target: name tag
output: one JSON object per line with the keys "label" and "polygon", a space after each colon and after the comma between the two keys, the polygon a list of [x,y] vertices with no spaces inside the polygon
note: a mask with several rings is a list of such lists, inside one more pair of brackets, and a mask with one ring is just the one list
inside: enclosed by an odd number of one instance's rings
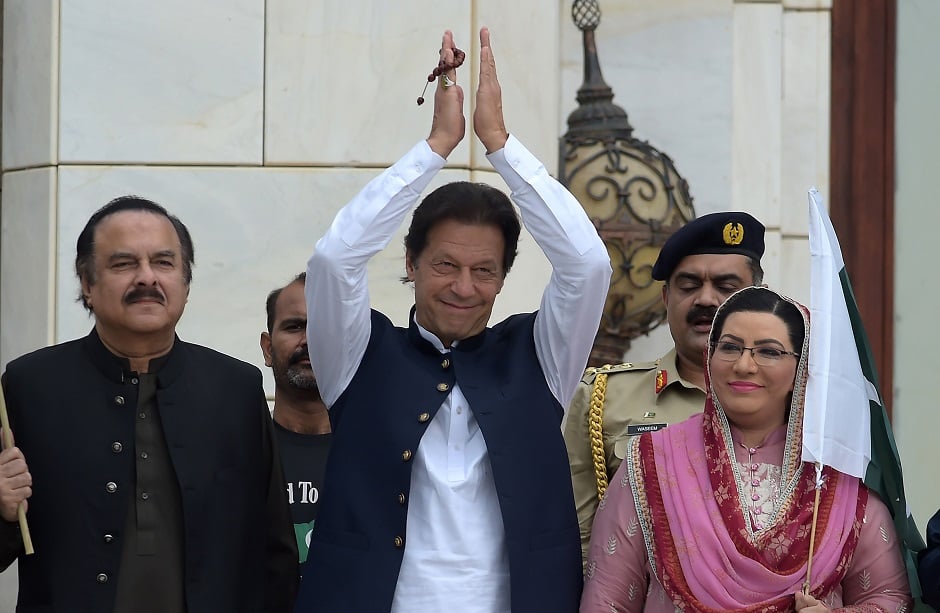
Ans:
{"label": "name tag", "polygon": [[641,434],[647,432],[654,432],[667,427],[667,423],[653,423],[649,424],[632,424],[628,425],[627,434],[630,436]]}

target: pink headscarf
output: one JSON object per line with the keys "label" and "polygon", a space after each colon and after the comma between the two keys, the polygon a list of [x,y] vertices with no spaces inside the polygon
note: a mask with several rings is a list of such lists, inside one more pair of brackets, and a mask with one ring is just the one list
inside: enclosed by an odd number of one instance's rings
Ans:
{"label": "pink headscarf", "polygon": [[[769,292],[800,309],[806,332],[795,377],[781,474],[780,495],[774,506],[772,517],[759,531],[753,524],[739,482],[729,422],[708,379],[710,364],[706,365],[707,398],[703,414],[655,433],[637,437],[626,459],[650,562],[663,588],[678,607],[700,611],[792,611],[792,596],[805,582],[815,493],[815,468],[801,461],[803,402],[807,373],[809,326],[807,310],[797,303],[766,288],[751,287],[734,294],[719,310],[734,308],[734,296],[751,291]],[[856,479],[826,467],[818,511],[811,594],[820,600],[828,596],[844,577],[858,540],[868,492]]]}

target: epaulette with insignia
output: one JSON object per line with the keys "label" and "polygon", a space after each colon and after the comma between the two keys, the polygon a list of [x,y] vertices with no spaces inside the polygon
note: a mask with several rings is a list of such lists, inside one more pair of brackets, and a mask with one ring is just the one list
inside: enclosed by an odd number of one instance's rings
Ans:
{"label": "epaulette with insignia", "polygon": [[609,374],[633,371],[648,371],[656,368],[660,365],[660,360],[649,362],[626,362],[614,365],[608,364],[598,367],[592,367],[587,369],[584,374],[582,381],[587,384],[592,384],[597,374]]}

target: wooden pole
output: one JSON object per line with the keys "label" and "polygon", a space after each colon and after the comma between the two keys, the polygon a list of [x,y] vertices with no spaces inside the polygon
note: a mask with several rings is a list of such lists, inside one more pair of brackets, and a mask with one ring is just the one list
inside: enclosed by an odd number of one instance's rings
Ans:
{"label": "wooden pole", "polygon": [[[5,398],[2,389],[0,385],[0,425],[3,433],[2,440],[2,446],[4,449],[11,448],[13,444],[12,432],[10,427]],[[17,510],[17,516],[26,555],[34,554],[34,550],[26,517],[26,512],[24,504],[20,503]]]}
{"label": "wooden pole", "polygon": [[811,529],[809,552],[806,579],[803,588],[803,593],[809,595],[811,587],[811,574],[814,551],[818,509],[822,484],[822,477],[821,475],[822,467],[821,463],[816,462],[816,488]]}

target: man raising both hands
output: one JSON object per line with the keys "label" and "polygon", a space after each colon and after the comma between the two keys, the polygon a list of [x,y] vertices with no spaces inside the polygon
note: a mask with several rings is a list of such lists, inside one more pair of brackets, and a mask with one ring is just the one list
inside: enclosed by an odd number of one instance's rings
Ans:
{"label": "man raising both hands", "polygon": [[416,293],[408,328],[395,327],[385,315],[370,310],[366,271],[368,260],[386,246],[398,226],[466,133],[462,92],[454,66],[455,47],[450,31],[444,33],[441,55],[444,71],[435,90],[431,135],[368,185],[340,211],[308,263],[306,291],[309,318],[310,356],[332,423],[334,440],[300,596],[297,611],[485,612],[577,610],[581,585],[579,535],[560,421],[582,373],[599,321],[611,271],[606,249],[579,204],[506,129],[488,29],[481,29],[480,76],[472,127],[492,164],[509,186],[524,222],[554,269],[537,312],[515,315],[492,327],[486,325],[514,258],[521,225],[508,197],[489,185],[452,182],[430,193],[415,210],[405,242],[406,274]]}

